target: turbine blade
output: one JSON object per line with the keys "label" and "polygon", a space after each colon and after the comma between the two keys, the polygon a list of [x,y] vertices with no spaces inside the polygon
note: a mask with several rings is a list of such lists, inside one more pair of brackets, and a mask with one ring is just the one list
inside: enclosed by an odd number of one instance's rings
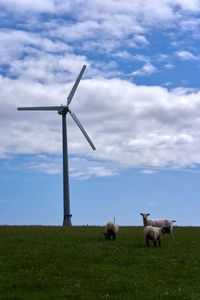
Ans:
{"label": "turbine blade", "polygon": [[70,104],[75,93],[79,83],[86,68],[86,66],[85,64],[82,68],[80,73],[79,76],[78,76],[76,81],[73,86],[67,99],[67,105],[68,105]]}
{"label": "turbine blade", "polygon": [[78,119],[74,113],[69,110],[69,112],[71,116],[75,122],[82,132],[85,137],[92,148],[93,150],[97,150],[96,149],[94,145],[86,132]]}
{"label": "turbine blade", "polygon": [[45,107],[19,107],[16,109],[21,110],[44,110],[57,111],[63,108],[65,106],[49,106]]}

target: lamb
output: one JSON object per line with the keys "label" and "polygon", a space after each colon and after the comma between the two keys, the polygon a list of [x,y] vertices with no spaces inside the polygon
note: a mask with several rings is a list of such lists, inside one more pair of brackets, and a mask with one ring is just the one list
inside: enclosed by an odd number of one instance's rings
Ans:
{"label": "lamb", "polygon": [[172,230],[173,222],[177,222],[174,220],[166,220],[168,219],[162,220],[154,220],[146,218],[151,214],[147,213],[148,214],[144,213],[139,214],[142,215],[143,219],[143,223],[145,227],[148,226],[152,226],[161,228],[162,227],[169,227],[170,229],[170,237],[173,238],[174,238],[173,232]]}
{"label": "lamb", "polygon": [[144,226],[144,235],[146,242],[147,247],[149,247],[149,240],[153,240],[154,247],[157,247],[157,241],[159,241],[159,247],[161,246],[161,242],[162,236],[166,233],[170,233],[170,227],[162,227],[162,228],[150,226],[146,226],[145,228]]}
{"label": "lamb", "polygon": [[114,240],[116,239],[116,235],[119,230],[119,228],[117,224],[113,222],[108,222],[105,227],[105,232],[103,233],[105,237],[105,238],[110,240],[112,236],[113,241]]}

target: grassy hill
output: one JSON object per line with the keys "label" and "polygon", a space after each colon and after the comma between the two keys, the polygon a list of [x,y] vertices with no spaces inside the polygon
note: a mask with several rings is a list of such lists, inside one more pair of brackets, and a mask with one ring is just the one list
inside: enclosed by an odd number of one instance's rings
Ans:
{"label": "grassy hill", "polygon": [[149,248],[145,246],[142,227],[121,227],[116,241],[105,241],[103,235],[104,227],[71,227],[9,226],[0,226],[0,300],[19,299],[19,300],[28,299],[128,299],[200,299],[200,227],[174,227],[175,240],[171,240],[167,234],[163,238],[161,248]]}

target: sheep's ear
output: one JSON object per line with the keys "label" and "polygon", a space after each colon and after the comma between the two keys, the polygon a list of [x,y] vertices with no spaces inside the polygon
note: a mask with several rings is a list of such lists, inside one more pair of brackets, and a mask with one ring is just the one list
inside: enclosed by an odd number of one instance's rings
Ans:
{"label": "sheep's ear", "polygon": [[149,213],[145,215],[149,216],[151,214]]}
{"label": "sheep's ear", "polygon": [[143,215],[143,213],[140,213],[140,215]]}

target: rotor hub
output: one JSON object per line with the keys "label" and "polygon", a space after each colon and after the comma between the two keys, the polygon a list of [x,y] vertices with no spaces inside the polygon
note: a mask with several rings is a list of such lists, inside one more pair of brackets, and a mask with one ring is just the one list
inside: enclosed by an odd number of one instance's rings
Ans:
{"label": "rotor hub", "polygon": [[69,110],[68,106],[63,106],[58,110],[58,114],[62,115],[66,115],[69,111]]}

